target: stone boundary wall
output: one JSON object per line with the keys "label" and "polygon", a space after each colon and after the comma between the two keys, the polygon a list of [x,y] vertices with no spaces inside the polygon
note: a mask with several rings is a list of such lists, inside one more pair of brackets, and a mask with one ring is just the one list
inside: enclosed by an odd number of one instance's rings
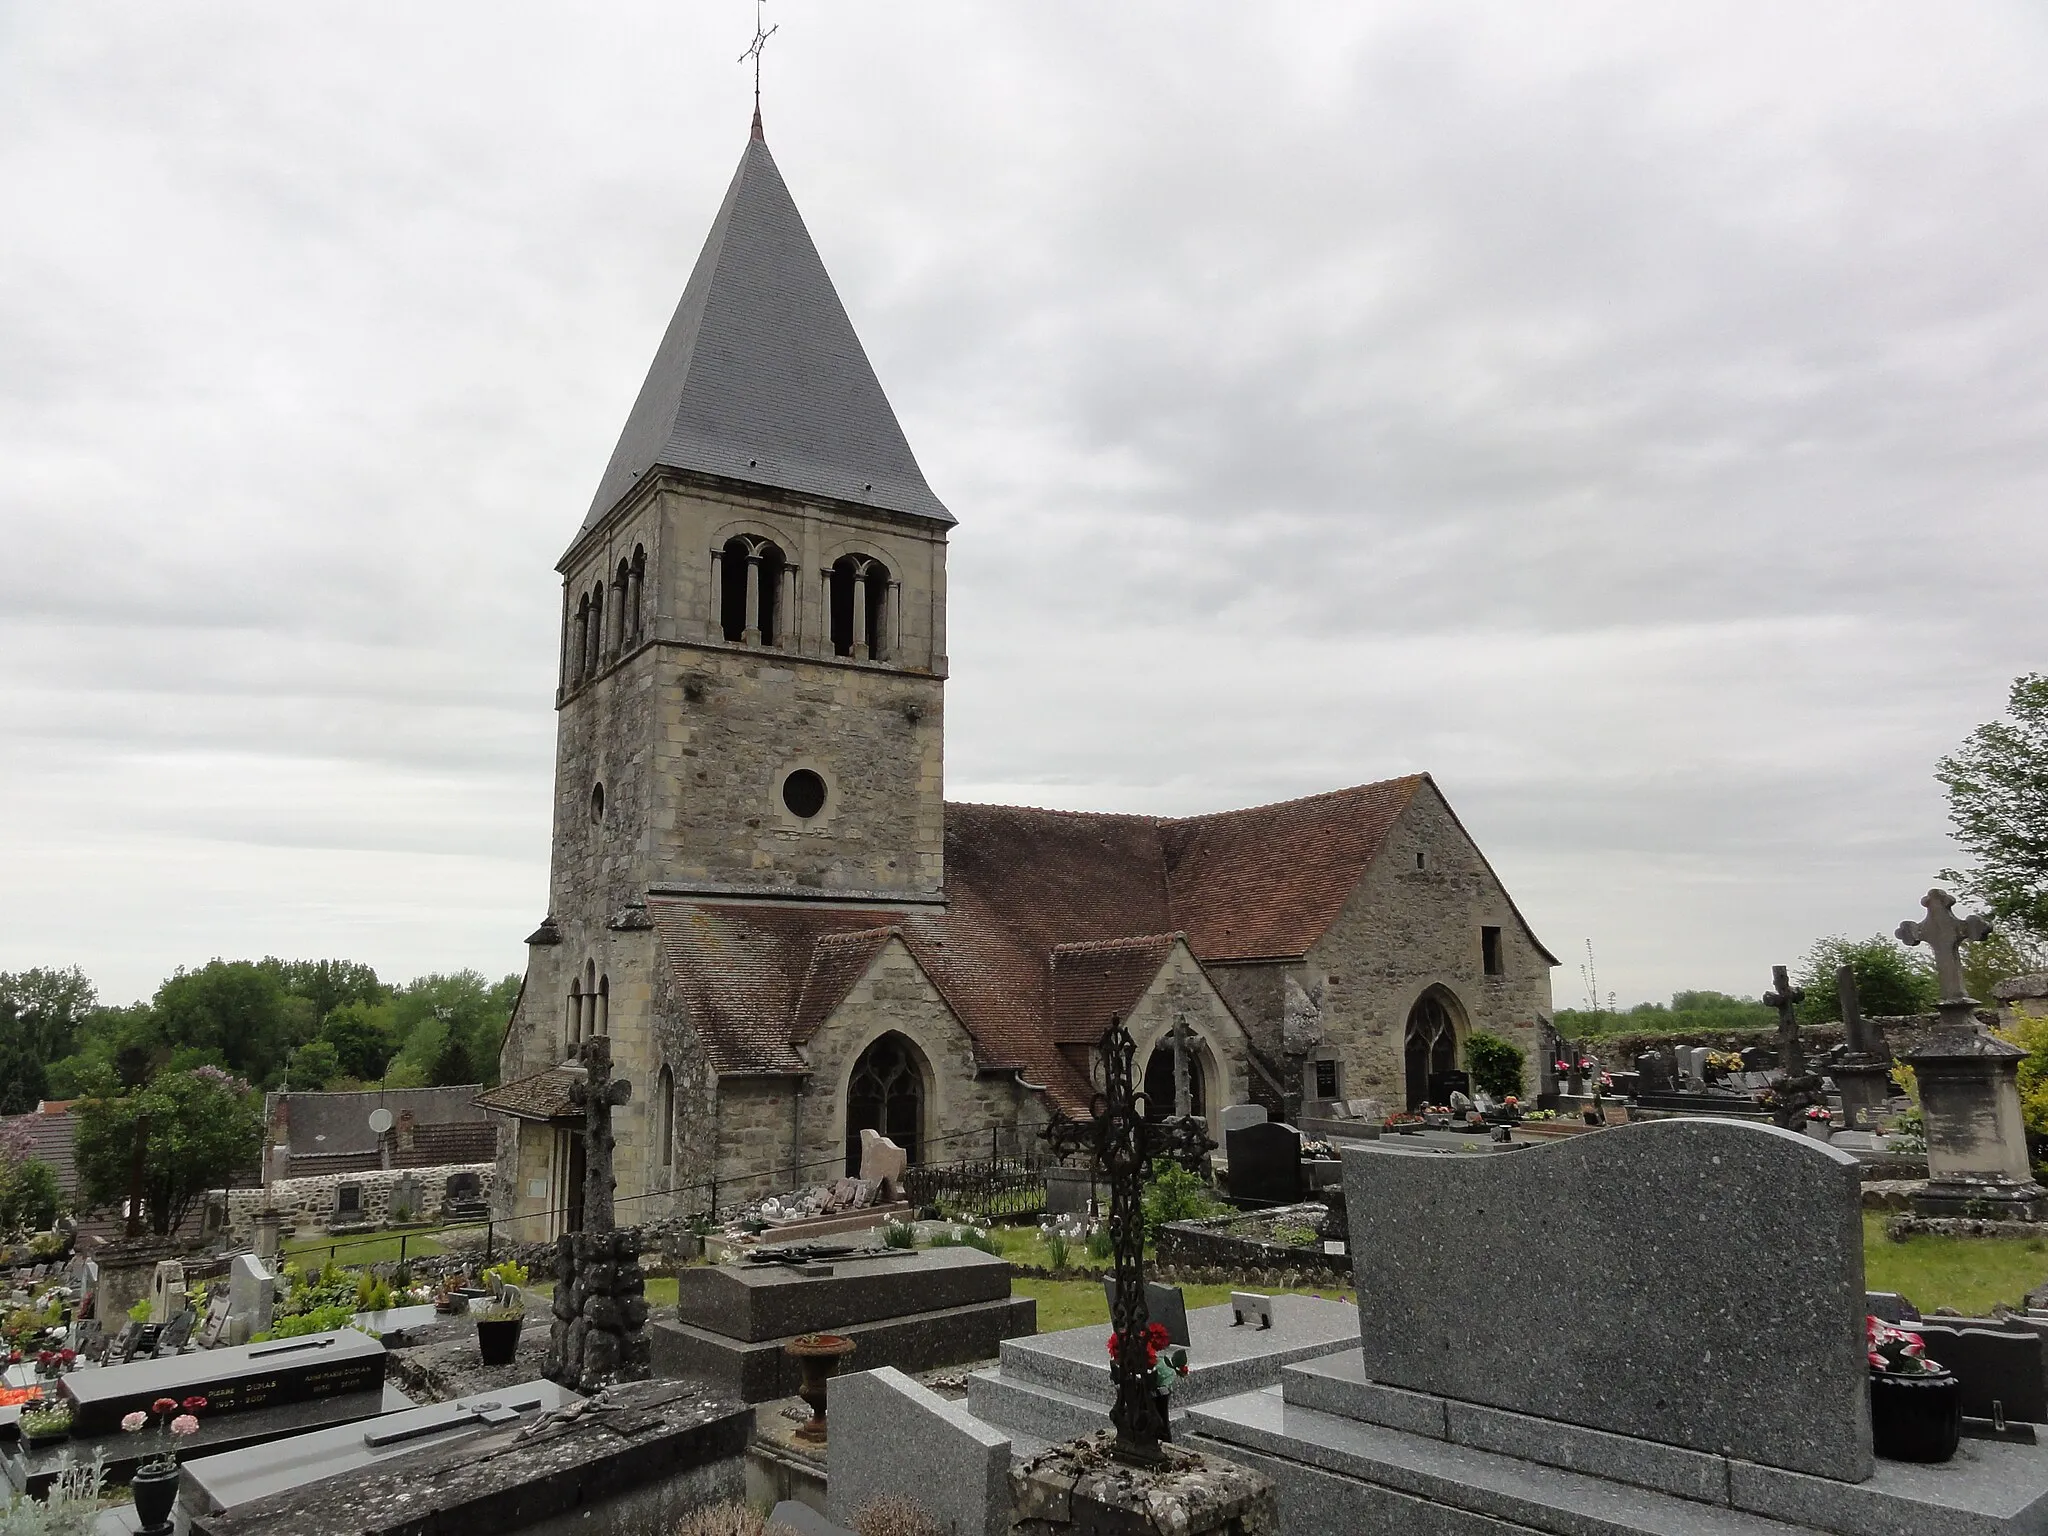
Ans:
{"label": "stone boundary wall", "polygon": [[335,1210],[336,1187],[347,1182],[361,1187],[361,1213],[348,1224],[382,1226],[389,1222],[391,1191],[403,1179],[411,1176],[419,1192],[420,1208],[413,1213],[415,1220],[439,1220],[448,1178],[460,1172],[477,1174],[481,1184],[480,1201],[489,1204],[496,1164],[482,1163],[382,1170],[275,1180],[266,1187],[228,1190],[228,1231],[231,1237],[243,1241],[253,1236],[253,1216],[267,1207],[283,1212],[289,1226],[325,1230]]}
{"label": "stone boundary wall", "polygon": [[[1777,1038],[1774,1028],[1685,1030],[1668,1033],[1635,1031],[1581,1037],[1579,1045],[1600,1059],[1607,1071],[1633,1070],[1636,1055],[1661,1047],[1681,1048],[1697,1046],[1726,1052],[1752,1046],[1775,1050]],[[1888,1050],[1895,1059],[1930,1038],[1938,1021],[1936,1015],[1874,1017],[1869,1021],[1883,1029]],[[1801,1038],[1810,1057],[1844,1042],[1846,1029],[1839,1022],[1801,1028]]]}

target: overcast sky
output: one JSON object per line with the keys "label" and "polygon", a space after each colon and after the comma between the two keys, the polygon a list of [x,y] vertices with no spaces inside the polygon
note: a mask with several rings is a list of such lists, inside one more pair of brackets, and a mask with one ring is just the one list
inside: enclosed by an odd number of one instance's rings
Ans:
{"label": "overcast sky", "polygon": [[[1561,965],[1557,1003],[1579,1005],[1585,940],[1623,1005],[1695,985],[1753,994],[1819,935],[1890,931],[1954,853],[1932,764],[2048,657],[2048,15],[2033,5],[1262,4],[769,0],[767,137],[934,489],[952,507],[948,791],[952,798],[1179,814],[1256,803],[1422,769],[1434,774]],[[399,979],[430,969],[516,970],[546,904],[559,556],[576,529],[746,139],[748,0],[586,4],[0,4],[0,968],[79,963],[118,1002],[211,955],[354,956]]]}

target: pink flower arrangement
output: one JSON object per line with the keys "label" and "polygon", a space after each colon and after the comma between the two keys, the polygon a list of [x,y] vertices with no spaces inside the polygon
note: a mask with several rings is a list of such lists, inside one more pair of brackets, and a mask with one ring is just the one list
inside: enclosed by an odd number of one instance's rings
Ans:
{"label": "pink flower arrangement", "polygon": [[200,1427],[197,1411],[206,1407],[207,1398],[195,1395],[180,1401],[169,1397],[156,1398],[147,1412],[135,1410],[121,1418],[123,1432],[140,1433],[153,1418],[159,1420],[158,1453],[142,1464],[141,1470],[152,1472],[175,1470],[177,1463],[172,1437],[182,1439],[197,1433]]}
{"label": "pink flower arrangement", "polygon": [[1945,1367],[1925,1356],[1923,1338],[1919,1335],[1896,1327],[1873,1315],[1866,1316],[1866,1347],[1868,1363],[1872,1369],[1892,1375],[1927,1375],[1944,1373]]}

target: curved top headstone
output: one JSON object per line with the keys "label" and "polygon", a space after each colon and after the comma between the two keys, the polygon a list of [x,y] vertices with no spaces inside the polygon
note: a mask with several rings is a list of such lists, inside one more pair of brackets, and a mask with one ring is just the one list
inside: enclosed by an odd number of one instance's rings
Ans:
{"label": "curved top headstone", "polygon": [[1864,1289],[1859,1170],[1855,1159],[1811,1138],[1748,1122],[1680,1117],[1617,1127],[1502,1155],[1470,1156],[1403,1150],[1395,1140],[1343,1149],[1344,1177],[1367,1376],[1383,1384],[1852,1482],[1872,1473],[1863,1333]]}

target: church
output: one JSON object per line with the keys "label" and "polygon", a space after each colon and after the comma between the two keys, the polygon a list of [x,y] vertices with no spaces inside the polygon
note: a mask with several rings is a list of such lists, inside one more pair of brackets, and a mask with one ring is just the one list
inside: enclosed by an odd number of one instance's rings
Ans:
{"label": "church", "polygon": [[1531,1073],[1555,964],[1430,776],[1417,774],[1270,805],[1178,819],[946,802],[943,775],[948,540],[957,520],[927,484],[761,132],[759,118],[585,517],[564,555],[553,845],[548,914],[531,935],[525,981],[501,1050],[501,1084],[479,1099],[499,1123],[494,1213],[537,1239],[580,1225],[581,1115],[570,1103],[578,1043],[604,1034],[633,1097],[613,1115],[621,1221],[644,1222],[824,1180],[854,1168],[861,1128],[879,1128],[924,1162],[1024,1149],[1054,1110],[1086,1116],[1093,1046],[1114,1014],[1129,1025],[1156,1110],[1173,1107],[1173,1028],[1185,1021],[1194,1112],[1252,1099],[1286,1115],[1353,1098],[1413,1106],[1477,1029],[1516,1041]]}

